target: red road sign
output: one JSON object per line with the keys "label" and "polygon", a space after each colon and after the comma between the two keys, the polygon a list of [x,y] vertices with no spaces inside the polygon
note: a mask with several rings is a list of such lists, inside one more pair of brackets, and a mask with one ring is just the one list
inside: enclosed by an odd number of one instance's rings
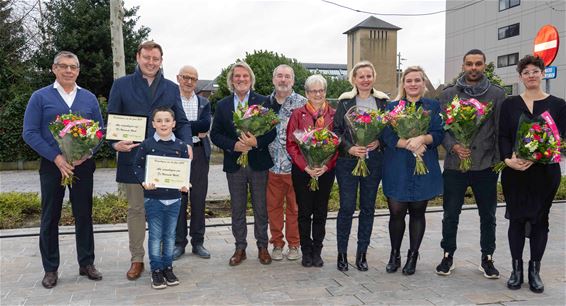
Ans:
{"label": "red road sign", "polygon": [[558,53],[559,45],[559,35],[557,30],[554,26],[550,25],[545,25],[540,29],[535,38],[534,45],[534,55],[539,57],[544,60],[545,66],[549,66],[553,61]]}

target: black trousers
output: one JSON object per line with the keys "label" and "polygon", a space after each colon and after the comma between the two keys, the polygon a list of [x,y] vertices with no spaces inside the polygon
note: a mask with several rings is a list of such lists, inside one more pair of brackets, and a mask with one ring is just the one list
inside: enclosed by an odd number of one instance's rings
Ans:
{"label": "black trousers", "polygon": [[[59,243],[58,236],[58,225],[60,220],[65,189],[61,184],[62,176],[57,166],[52,162],[42,158],[39,169],[41,190],[41,204],[42,208],[39,243],[43,266],[46,272],[52,272],[57,271],[60,263]],[[76,180],[69,189],[73,215],[75,219],[75,223],[77,259],[80,266],[86,266],[94,263],[94,241],[92,219],[93,174],[96,166],[92,159],[89,159],[82,164],[75,167],[74,174]]]}
{"label": "black trousers", "polygon": [[[194,246],[203,244],[205,231],[205,204],[208,187],[208,183],[209,163],[206,157],[203,145],[193,147],[193,160],[191,163],[191,169],[190,182],[192,186],[190,190],[190,196],[186,193],[182,193],[181,204],[176,230],[175,246],[184,248],[188,245],[187,234],[191,235],[191,245]],[[190,232],[187,231],[187,210],[190,199]]]}
{"label": "black trousers", "polygon": [[323,241],[325,237],[325,227],[327,218],[328,204],[330,194],[335,178],[335,168],[319,177],[318,181],[319,185],[319,190],[315,191],[310,191],[308,185],[311,177],[306,172],[302,171],[293,164],[292,171],[292,176],[293,186],[295,191],[298,208],[298,219],[301,249],[303,253],[310,252],[314,249],[321,249],[323,246]]}

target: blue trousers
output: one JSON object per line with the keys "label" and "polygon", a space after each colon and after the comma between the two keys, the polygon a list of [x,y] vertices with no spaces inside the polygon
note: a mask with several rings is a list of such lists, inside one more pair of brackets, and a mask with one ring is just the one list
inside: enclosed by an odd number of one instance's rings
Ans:
{"label": "blue trousers", "polygon": [[144,203],[149,230],[148,245],[148,251],[150,262],[151,271],[161,270],[172,266],[174,246],[175,246],[175,235],[177,222],[181,201],[179,200],[172,204],[168,205],[163,204],[159,199],[145,198]]}

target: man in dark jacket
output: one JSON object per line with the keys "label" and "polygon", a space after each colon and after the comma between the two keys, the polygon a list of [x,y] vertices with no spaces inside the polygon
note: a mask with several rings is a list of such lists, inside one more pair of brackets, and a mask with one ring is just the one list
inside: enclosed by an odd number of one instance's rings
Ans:
{"label": "man in dark jacket", "polygon": [[[480,228],[481,236],[480,241],[482,257],[479,267],[485,277],[492,279],[499,278],[499,272],[494,266],[492,256],[495,250],[495,233],[496,221],[495,217],[497,201],[497,184],[498,174],[492,171],[492,167],[499,159],[497,140],[497,131],[500,108],[505,96],[504,90],[500,87],[491,83],[484,74],[486,57],[482,51],[474,49],[467,52],[463,59],[463,75],[457,79],[455,84],[446,88],[443,92],[440,99],[441,105],[446,107],[456,95],[461,99],[467,99],[474,98],[483,103],[490,102],[493,106],[492,115],[479,129],[471,144],[468,148],[457,142],[452,133],[445,133],[443,144],[447,152],[444,162],[444,182],[443,205],[444,211],[441,247],[444,251],[443,259],[436,269],[438,275],[449,275],[454,268],[453,255],[456,249],[456,238],[458,227],[459,217],[464,200],[464,195],[469,185],[472,189],[477,205],[480,218]],[[459,170],[460,160],[471,156],[472,163],[471,170],[464,172]]]}
{"label": "man in dark jacket", "polygon": [[[160,45],[152,41],[148,41],[139,45],[136,55],[136,59],[138,64],[134,73],[115,80],[111,89],[108,102],[108,113],[143,116],[150,118],[153,110],[157,107],[163,106],[171,108],[175,112],[176,124],[175,135],[186,143],[192,145],[191,128],[182,107],[178,86],[173,82],[164,78],[160,69],[162,61],[163,52]],[[127,218],[129,238],[129,247],[131,254],[131,266],[126,276],[130,281],[139,278],[144,268],[143,259],[145,252],[143,245],[145,238],[145,214],[143,194],[143,189],[133,172],[134,158],[137,152],[139,144],[126,140],[109,142],[118,153],[118,160],[116,181],[125,184],[128,204],[128,214]],[[153,135],[155,130],[148,118],[146,132],[146,137]],[[192,148],[189,146],[189,155],[192,160]]]}
{"label": "man in dark jacket", "polygon": [[[266,190],[268,171],[273,165],[267,146],[273,141],[276,135],[275,129],[262,136],[256,137],[248,133],[238,134],[234,126],[233,113],[236,108],[247,103],[248,105],[263,104],[267,101],[266,97],[253,92],[255,77],[251,68],[244,62],[237,62],[232,66],[227,75],[228,86],[233,93],[219,101],[215,113],[211,130],[211,139],[213,143],[224,151],[223,169],[226,173],[231,200],[232,226],[232,231],[236,241],[236,249],[229,261],[230,266],[238,265],[246,259],[247,235],[246,215],[248,188],[251,194],[253,213],[255,222],[254,227],[254,232],[257,243],[259,261],[263,264],[270,264],[272,259],[267,249],[268,243],[268,236],[267,231],[268,227],[266,201]],[[248,152],[249,165],[241,168],[237,163],[238,158],[244,152]]]}

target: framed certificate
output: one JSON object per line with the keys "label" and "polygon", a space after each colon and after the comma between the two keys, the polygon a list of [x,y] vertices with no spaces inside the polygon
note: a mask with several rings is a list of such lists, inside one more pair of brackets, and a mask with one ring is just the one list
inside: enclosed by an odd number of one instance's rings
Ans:
{"label": "framed certificate", "polygon": [[157,188],[166,188],[179,189],[185,185],[188,189],[190,185],[190,168],[191,160],[187,158],[168,157],[152,155],[146,155],[146,162],[145,183],[154,183]]}
{"label": "framed certificate", "polygon": [[146,139],[147,117],[144,116],[134,115],[108,114],[108,121],[106,131],[106,139],[111,140],[128,140],[136,142],[141,142]]}

